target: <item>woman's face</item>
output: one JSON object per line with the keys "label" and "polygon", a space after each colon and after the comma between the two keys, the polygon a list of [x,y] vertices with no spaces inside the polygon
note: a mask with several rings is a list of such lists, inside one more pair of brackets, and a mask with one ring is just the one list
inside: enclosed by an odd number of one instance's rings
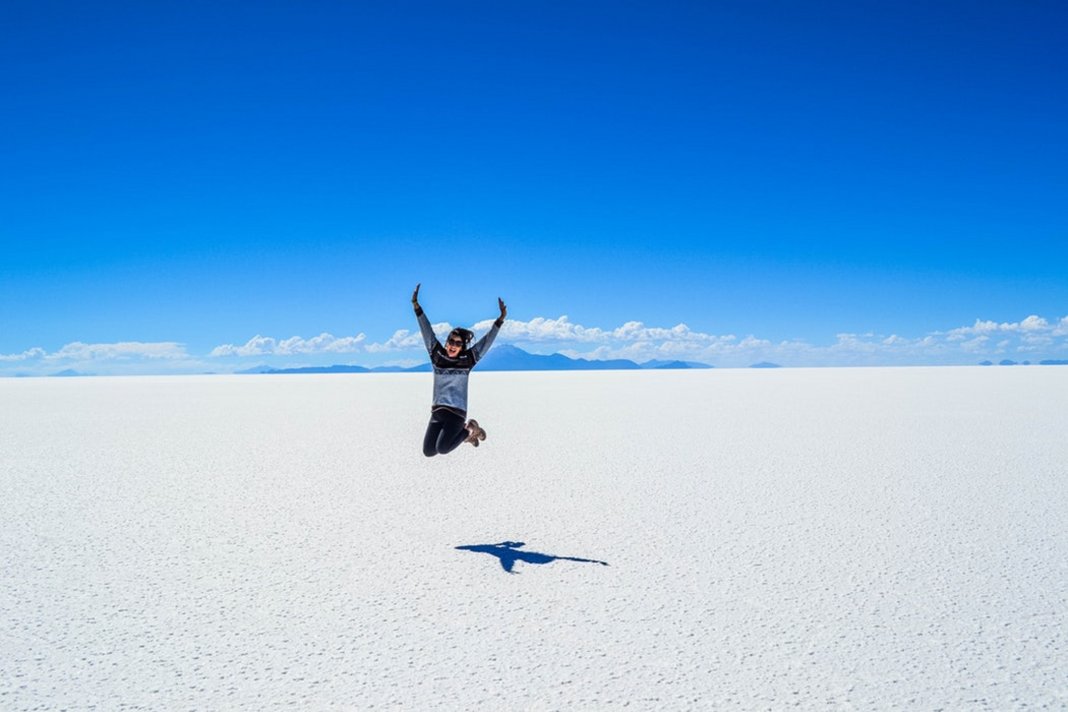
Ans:
{"label": "woman's face", "polygon": [[463,339],[451,333],[447,339],[445,347],[447,355],[451,358],[457,357],[463,348]]}

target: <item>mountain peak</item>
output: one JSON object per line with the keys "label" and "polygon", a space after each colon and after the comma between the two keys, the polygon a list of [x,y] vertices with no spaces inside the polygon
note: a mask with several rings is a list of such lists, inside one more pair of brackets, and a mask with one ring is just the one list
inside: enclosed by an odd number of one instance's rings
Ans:
{"label": "mountain peak", "polygon": [[548,370],[626,370],[712,368],[706,364],[677,361],[650,361],[642,364],[626,359],[597,360],[593,359],[573,358],[557,353],[546,355],[533,354],[511,344],[502,344],[492,348],[479,365],[480,369],[489,371]]}

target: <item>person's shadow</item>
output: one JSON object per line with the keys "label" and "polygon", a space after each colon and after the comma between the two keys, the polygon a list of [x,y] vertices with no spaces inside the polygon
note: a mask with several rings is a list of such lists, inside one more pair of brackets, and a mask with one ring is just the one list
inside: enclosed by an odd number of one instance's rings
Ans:
{"label": "person's shadow", "polygon": [[513,568],[516,562],[520,561],[530,564],[545,564],[561,560],[588,563],[593,563],[608,566],[608,562],[582,558],[551,555],[532,551],[520,551],[519,548],[525,546],[524,542],[505,541],[498,544],[457,546],[456,549],[481,553],[485,553],[498,558],[503,569],[509,573],[514,573]]}

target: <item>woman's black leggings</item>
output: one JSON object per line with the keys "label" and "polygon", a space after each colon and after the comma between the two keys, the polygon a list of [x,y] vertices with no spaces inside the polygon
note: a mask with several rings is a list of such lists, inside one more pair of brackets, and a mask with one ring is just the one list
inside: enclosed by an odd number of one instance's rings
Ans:
{"label": "woman's black leggings", "polygon": [[447,454],[464,442],[469,435],[464,417],[448,410],[441,409],[433,411],[425,434],[423,445],[423,454],[429,458],[439,454]]}

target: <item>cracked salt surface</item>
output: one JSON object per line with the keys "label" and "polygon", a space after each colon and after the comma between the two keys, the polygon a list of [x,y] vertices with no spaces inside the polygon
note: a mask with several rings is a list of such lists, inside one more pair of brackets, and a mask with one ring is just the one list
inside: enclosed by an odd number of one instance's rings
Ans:
{"label": "cracked salt surface", "polygon": [[664,709],[728,708],[995,709],[1068,707],[1068,370],[1053,367],[665,372],[477,373],[472,377],[472,412],[492,435],[484,445],[427,461],[419,452],[431,388],[428,375],[358,375],[0,380],[0,709],[255,709],[284,705],[321,709]]}

